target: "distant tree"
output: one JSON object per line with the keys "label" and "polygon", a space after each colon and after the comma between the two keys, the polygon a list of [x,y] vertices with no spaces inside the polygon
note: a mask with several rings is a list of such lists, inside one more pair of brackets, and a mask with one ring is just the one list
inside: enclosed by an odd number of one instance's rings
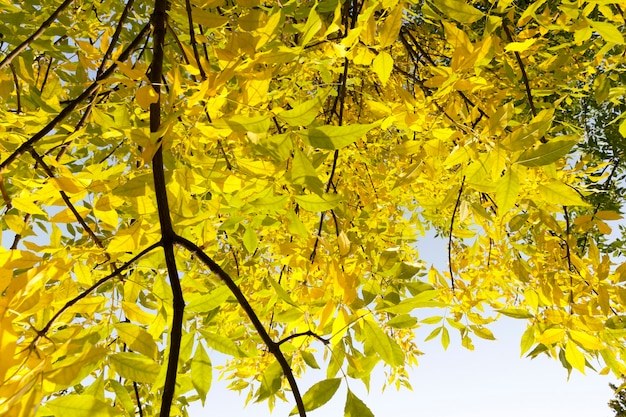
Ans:
{"label": "distant tree", "polygon": [[608,384],[615,392],[615,399],[610,400],[608,404],[611,409],[615,412],[615,417],[626,417],[626,390],[623,389],[619,391],[617,386],[613,384]]}

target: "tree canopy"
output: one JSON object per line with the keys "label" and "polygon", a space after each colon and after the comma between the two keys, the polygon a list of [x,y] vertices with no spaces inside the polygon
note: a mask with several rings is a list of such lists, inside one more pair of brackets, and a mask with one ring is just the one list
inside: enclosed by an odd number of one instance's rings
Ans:
{"label": "tree canopy", "polygon": [[[371,374],[383,366],[388,386],[410,387],[405,368],[418,364],[419,342],[413,336],[417,327],[432,327],[429,338],[450,344],[450,332],[458,332],[462,345],[471,350],[473,338],[494,339],[488,325],[503,315],[528,321],[521,339],[521,353],[551,355],[567,369],[626,375],[626,268],[619,260],[621,240],[612,233],[623,199],[625,39],[624,4],[617,1],[306,0],[192,0],[180,1],[1,0],[0,13],[0,189],[3,199],[0,259],[0,414],[10,416],[184,416],[191,401],[205,401],[212,379],[212,352],[231,358],[221,370],[231,389],[244,391],[252,401],[291,401],[300,417],[329,401],[340,385],[357,379],[369,387]],[[443,270],[425,263],[414,245],[429,230],[447,242],[448,265]],[[326,368],[326,378],[302,393],[296,380],[307,368]],[[363,400],[348,389],[345,416],[372,416]]]}

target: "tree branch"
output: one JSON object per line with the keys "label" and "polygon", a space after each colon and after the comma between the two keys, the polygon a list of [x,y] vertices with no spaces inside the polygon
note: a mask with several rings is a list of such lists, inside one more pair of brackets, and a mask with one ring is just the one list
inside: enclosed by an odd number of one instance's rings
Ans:
{"label": "tree branch", "polygon": [[104,70],[106,63],[111,56],[115,47],[119,40],[124,23],[133,6],[134,0],[128,0],[117,23],[116,29],[113,35],[110,40],[110,43],[103,57],[100,65],[97,71],[97,76],[100,76]]}
{"label": "tree branch", "polygon": [[460,204],[462,193],[464,186],[465,177],[463,177],[461,185],[453,211],[449,230],[448,253],[448,263],[451,282],[451,289],[453,293],[455,290],[455,284],[453,271],[452,264],[452,249],[453,233],[454,223],[457,211]]}
{"label": "tree branch", "polygon": [[281,350],[279,344],[273,341],[245,296],[230,276],[212,259],[201,249],[194,243],[180,236],[176,236],[175,241],[182,246],[197,256],[211,271],[218,276],[236,298],[239,304],[249,318],[257,332],[270,352],[276,359],[280,365],[284,374],[287,379],[292,390],[300,417],[306,417],[306,412],[299,389],[292,370]]}
{"label": "tree branch", "polygon": [[[64,109],[38,132],[20,146],[3,161],[0,164],[0,173],[11,163],[20,156],[30,149],[33,145],[44,137],[55,128],[57,124],[64,120],[77,106],[99,88],[101,84],[100,81],[109,77],[117,67],[117,63],[112,63],[110,67],[77,97],[69,102]],[[146,24],[129,45],[120,55],[118,61],[122,62],[126,60],[150,29],[150,25]]]}
{"label": "tree branch", "polygon": [[35,32],[24,41],[20,44],[7,55],[0,63],[0,69],[11,63],[14,58],[27,48],[29,44],[30,44],[41,36],[48,27],[55,21],[59,14],[73,2],[73,0],[65,0],[42,24]]}
{"label": "tree branch", "polygon": [[52,325],[58,318],[62,314],[68,309],[79,301],[84,298],[100,286],[115,277],[119,275],[132,264],[145,255],[157,247],[161,246],[161,242],[157,242],[144,249],[128,261],[123,264],[118,268],[116,268],[113,272],[99,280],[80,294],[67,302],[60,310],[56,312],[41,330],[37,331],[37,335],[31,343],[31,347],[42,337],[44,337]]}
{"label": "tree branch", "polygon": [[[173,314],[170,330],[170,336],[166,375],[161,400],[160,417],[169,417],[176,386],[178,360],[180,353],[185,304],[177,269],[173,245],[175,236],[169,210],[164,169],[162,138],[159,138],[160,144],[152,160],[152,168],[156,199],[162,238],[161,242],[163,247],[168,275],[173,296],[172,304]],[[153,52],[150,75],[150,80],[158,98],[155,103],[150,104],[150,133],[157,133],[160,127],[161,99],[161,83],[163,71],[164,50],[168,0],[155,0],[154,12],[151,19],[153,27]]]}

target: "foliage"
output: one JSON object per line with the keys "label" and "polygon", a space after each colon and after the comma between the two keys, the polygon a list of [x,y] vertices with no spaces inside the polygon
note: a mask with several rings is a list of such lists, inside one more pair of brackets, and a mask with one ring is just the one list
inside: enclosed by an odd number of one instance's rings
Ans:
{"label": "foliage", "polygon": [[626,416],[626,393],[624,390],[624,386],[618,387],[613,384],[609,384],[610,388],[615,392],[615,398],[609,401],[609,406],[615,413],[615,417],[622,417]]}
{"label": "foliage", "polygon": [[[606,183],[619,184],[607,165],[623,159],[624,4],[615,2],[414,0],[231,1],[221,0],[90,2],[86,0],[3,2],[0,74],[0,188],[4,202],[0,263],[1,315],[0,414],[9,416],[132,415],[185,415],[190,401],[205,401],[214,370],[210,358],[214,351],[232,358],[223,370],[231,389],[247,391],[249,400],[274,402],[291,390],[298,415],[324,405],[342,384],[358,379],[368,386],[376,365],[384,366],[389,385],[410,387],[405,368],[417,364],[416,327],[434,326],[430,337],[448,346],[451,331],[459,331],[463,346],[472,349],[472,337],[494,339],[487,325],[502,315],[528,320],[521,342],[522,353],[556,357],[568,371],[592,369],[621,376],[626,373],[625,268],[611,258],[603,239],[612,232],[608,222],[619,219],[620,193],[607,193]],[[449,266],[442,271],[421,261],[414,242],[429,229],[447,241]],[[327,378],[300,394],[296,377],[323,360]],[[345,415],[372,415],[364,402],[348,390]],[[602,136],[588,126],[620,126]],[[605,142],[611,150],[592,150]]]}

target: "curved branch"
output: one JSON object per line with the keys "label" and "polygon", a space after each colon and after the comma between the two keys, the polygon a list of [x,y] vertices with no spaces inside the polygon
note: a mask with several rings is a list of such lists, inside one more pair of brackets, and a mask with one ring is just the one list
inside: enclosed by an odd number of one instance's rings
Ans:
{"label": "curved branch", "polygon": [[[104,79],[108,78],[114,71],[117,67],[117,63],[113,63],[110,67],[77,97],[69,102],[67,106],[52,120],[38,132],[20,146],[4,160],[0,164],[0,173],[11,163],[20,156],[29,150],[33,145],[44,137],[49,133],[62,121],[83,101],[87,98],[100,87],[100,82]],[[150,24],[146,24],[129,45],[120,55],[118,61],[122,62],[127,59],[150,29]]]}
{"label": "curved branch", "polygon": [[175,242],[196,255],[212,272],[218,276],[236,298],[239,304],[250,320],[269,351],[276,359],[280,365],[284,374],[288,381],[295,399],[300,417],[306,417],[306,412],[300,392],[292,370],[281,350],[279,344],[273,341],[245,296],[227,272],[224,271],[219,265],[194,243],[178,235],[175,238]]}
{"label": "curved branch", "polygon": [[451,289],[453,293],[455,290],[455,284],[452,266],[452,249],[453,231],[454,223],[457,211],[459,206],[462,193],[464,186],[465,177],[463,177],[461,185],[453,211],[449,230],[448,253],[448,263],[451,282]]}
{"label": "curved branch", "polygon": [[286,342],[295,338],[305,336],[309,336],[313,337],[317,339],[326,345],[330,344],[330,339],[324,338],[320,336],[311,330],[309,330],[305,332],[296,333],[288,336],[276,343],[278,345],[280,345]]}
{"label": "curved branch", "polygon": [[[66,205],[73,214],[81,226],[99,248],[104,249],[104,247],[100,239],[95,234],[91,228],[86,223],[83,217],[78,212],[67,194],[62,190],[58,191]],[[48,177],[52,179],[56,179],[56,176],[50,167],[34,149],[31,149],[30,152],[33,157],[45,172]],[[111,256],[106,252],[105,255],[109,261]]]}
{"label": "curved branch", "polygon": [[[160,411],[160,417],[169,417],[176,387],[177,371],[181,345],[185,303],[179,278],[173,246],[175,236],[169,210],[164,170],[163,149],[160,145],[152,160],[152,169],[162,240],[167,270],[173,297],[172,303],[173,315],[170,330],[169,352],[167,362],[166,376],[163,388]],[[161,107],[161,81],[163,74],[164,48],[165,40],[168,0],[155,0],[154,9],[151,19],[153,27],[153,52],[150,75],[151,84],[158,97],[155,103],[150,104],[150,133],[159,132]]]}
{"label": "curved branch", "polygon": [[67,302],[60,310],[55,313],[42,329],[37,331],[37,335],[31,343],[31,347],[42,337],[44,337],[52,325],[58,318],[62,314],[68,309],[79,301],[84,298],[100,286],[119,275],[132,264],[151,251],[162,244],[161,242],[157,242],[144,249],[128,261],[123,264],[118,268],[116,268],[113,272],[99,280],[80,294]]}
{"label": "curved branch", "polygon": [[65,0],[42,24],[35,32],[24,41],[20,44],[7,55],[0,63],[0,69],[11,63],[14,58],[18,55],[25,49],[34,41],[39,38],[50,25],[55,21],[59,14],[73,2],[73,0]]}

